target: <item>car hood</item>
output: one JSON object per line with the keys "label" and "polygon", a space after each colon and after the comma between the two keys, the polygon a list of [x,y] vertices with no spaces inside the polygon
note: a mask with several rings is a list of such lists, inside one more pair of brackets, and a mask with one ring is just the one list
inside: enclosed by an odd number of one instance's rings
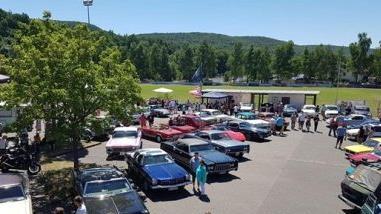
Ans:
{"label": "car hood", "polygon": [[358,134],[360,129],[348,129],[347,132],[347,134],[351,135],[355,135]]}
{"label": "car hood", "polygon": [[144,213],[145,207],[142,201],[137,193],[133,191],[129,192],[112,196],[107,196],[103,198],[86,198],[85,201],[86,208],[88,213],[97,214],[119,214],[140,213]]}
{"label": "car hood", "polygon": [[143,167],[143,170],[147,173],[153,178],[157,179],[158,180],[168,180],[172,179],[181,178],[187,175],[188,173],[180,166],[175,163],[167,163],[163,164],[159,164],[147,165]]}
{"label": "car hood", "polygon": [[246,146],[250,144],[245,143],[240,142],[242,141],[234,140],[213,140],[212,142],[216,144],[220,145],[224,147],[229,147],[242,146]]}
{"label": "car hood", "polygon": [[168,135],[179,135],[183,133],[181,131],[170,128],[169,129],[165,129],[157,130],[158,133],[160,133]]}
{"label": "car hood", "polygon": [[5,213],[20,214],[32,214],[32,212],[29,200],[22,200],[18,201],[12,201],[0,203],[0,207],[1,213]]}
{"label": "car hood", "polygon": [[183,126],[172,126],[171,128],[175,129],[182,132],[191,132],[197,129],[192,126],[186,125]]}
{"label": "car hood", "polygon": [[253,120],[246,120],[244,121],[254,125],[261,124],[270,126],[270,123],[267,121],[260,119],[257,119]]}
{"label": "car hood", "polygon": [[340,113],[336,110],[327,110],[326,109],[325,114],[337,114]]}
{"label": "car hood", "polygon": [[380,157],[372,153],[363,153],[365,154],[360,154],[352,155],[351,154],[350,159],[357,162],[359,161],[363,161],[361,160],[366,159],[368,161],[376,161],[380,159]]}
{"label": "car hood", "polygon": [[351,145],[353,146],[349,146],[345,147],[345,150],[350,151],[356,153],[372,152],[375,149],[367,146],[361,145]]}
{"label": "car hood", "polygon": [[307,109],[302,109],[302,112],[309,113],[315,113],[315,110]]}
{"label": "car hood", "polygon": [[106,147],[119,147],[134,146],[138,146],[140,142],[140,138],[127,137],[124,137],[120,138],[112,138],[106,143]]}
{"label": "car hood", "polygon": [[233,162],[237,160],[229,156],[215,150],[208,150],[206,151],[199,151],[200,156],[207,162],[220,163]]}

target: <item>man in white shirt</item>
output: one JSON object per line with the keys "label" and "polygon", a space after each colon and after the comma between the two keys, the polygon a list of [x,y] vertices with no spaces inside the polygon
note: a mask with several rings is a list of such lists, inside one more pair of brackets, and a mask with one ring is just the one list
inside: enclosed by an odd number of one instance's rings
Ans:
{"label": "man in white shirt", "polygon": [[81,196],[76,196],[74,199],[74,203],[77,208],[76,212],[74,213],[77,214],[87,214],[86,206],[84,204],[83,200]]}
{"label": "man in white shirt", "polygon": [[5,134],[0,140],[0,154],[5,153],[7,146],[8,146],[7,137]]}

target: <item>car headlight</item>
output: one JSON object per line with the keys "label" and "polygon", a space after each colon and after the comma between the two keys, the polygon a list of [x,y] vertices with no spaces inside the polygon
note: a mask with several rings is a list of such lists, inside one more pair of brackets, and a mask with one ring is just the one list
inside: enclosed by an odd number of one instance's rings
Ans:
{"label": "car headlight", "polygon": [[152,180],[152,184],[155,185],[157,185],[158,182],[157,179],[153,178]]}

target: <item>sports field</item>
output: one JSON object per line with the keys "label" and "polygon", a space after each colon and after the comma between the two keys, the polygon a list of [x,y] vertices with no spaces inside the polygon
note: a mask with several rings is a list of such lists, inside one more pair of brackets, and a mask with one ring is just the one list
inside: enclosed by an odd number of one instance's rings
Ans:
{"label": "sports field", "polygon": [[[338,100],[366,100],[367,104],[370,106],[374,116],[376,112],[381,99],[381,89],[350,88],[338,88]],[[331,104],[335,103],[337,88],[306,87],[250,87],[228,86],[204,86],[203,89],[212,88],[226,88],[237,89],[278,90],[316,90],[321,92],[317,97],[317,102],[319,105],[324,104]],[[157,88],[162,87],[168,88],[174,91],[168,95],[172,98],[177,99],[181,101],[185,101],[190,100],[195,101],[194,97],[189,93],[190,90],[194,90],[196,86],[188,85],[164,85],[142,84],[142,95],[145,99],[153,97],[164,96],[159,94],[152,91]]]}

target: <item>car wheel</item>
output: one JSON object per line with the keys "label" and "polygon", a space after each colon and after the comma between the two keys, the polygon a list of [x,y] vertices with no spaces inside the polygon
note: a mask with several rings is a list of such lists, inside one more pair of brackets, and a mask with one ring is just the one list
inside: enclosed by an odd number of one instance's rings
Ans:
{"label": "car wheel", "polygon": [[156,136],[156,140],[159,144],[162,140],[161,136],[157,135],[159,136]]}

